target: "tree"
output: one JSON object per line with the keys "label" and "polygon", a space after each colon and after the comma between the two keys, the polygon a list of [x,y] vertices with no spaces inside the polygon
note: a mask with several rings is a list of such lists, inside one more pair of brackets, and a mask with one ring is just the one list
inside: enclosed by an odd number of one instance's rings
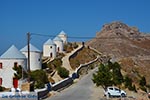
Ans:
{"label": "tree", "polygon": [[100,65],[97,72],[94,74],[93,75],[93,79],[92,79],[94,83],[96,83],[97,86],[100,86],[101,85],[104,89],[109,86],[111,86],[113,82],[112,82],[111,78],[112,80],[112,76],[110,72],[109,67],[104,65],[105,64],[100,64]]}
{"label": "tree", "polygon": [[36,70],[32,72],[30,72],[30,75],[31,79],[29,80],[34,81],[34,87],[37,88],[44,88],[45,84],[48,83],[48,78],[46,74],[43,70]]}
{"label": "tree", "polygon": [[92,79],[94,83],[96,83],[97,86],[101,86],[100,85],[104,88],[105,88],[112,85],[121,85],[123,82],[124,81],[123,76],[121,72],[121,68],[119,64],[117,62],[113,63],[109,61],[108,62],[108,63],[104,65],[105,64],[100,64],[98,71],[94,74],[93,75],[93,79]]}
{"label": "tree", "polygon": [[[16,73],[14,73],[14,78],[19,79],[23,78],[21,77],[26,78],[27,76],[27,74],[23,69],[21,65],[17,66],[14,66],[13,69],[14,71],[15,69]],[[22,77],[22,75],[23,75],[23,76]]]}
{"label": "tree", "polygon": [[121,72],[121,68],[119,64],[116,62],[110,65],[113,67],[112,71],[113,69],[112,73],[113,81],[114,85],[121,85],[119,84],[123,83],[123,76]]}

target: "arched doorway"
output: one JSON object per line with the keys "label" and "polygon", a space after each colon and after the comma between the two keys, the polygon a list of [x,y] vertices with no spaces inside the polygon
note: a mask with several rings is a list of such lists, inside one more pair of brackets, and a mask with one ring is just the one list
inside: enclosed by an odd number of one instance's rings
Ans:
{"label": "arched doorway", "polygon": [[59,46],[57,49],[58,53],[60,50]]}
{"label": "arched doorway", "polygon": [[54,57],[53,56],[52,52],[51,54],[50,52],[50,58]]}

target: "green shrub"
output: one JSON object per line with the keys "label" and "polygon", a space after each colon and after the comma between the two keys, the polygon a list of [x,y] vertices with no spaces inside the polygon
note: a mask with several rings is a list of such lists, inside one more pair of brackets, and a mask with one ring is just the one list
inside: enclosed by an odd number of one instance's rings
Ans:
{"label": "green shrub", "polygon": [[1,86],[0,87],[0,92],[4,91],[5,88]]}
{"label": "green shrub", "polygon": [[72,44],[74,45],[72,45],[74,49],[78,48],[78,46],[76,42],[74,43]]}
{"label": "green shrub", "polygon": [[147,88],[143,86],[140,86],[140,89],[143,91],[147,92]]}
{"label": "green shrub", "polygon": [[62,67],[59,67],[57,68],[58,74],[61,78],[67,78],[69,76],[69,72],[66,68]]}
{"label": "green shrub", "polygon": [[[23,77],[23,78],[27,78],[28,74],[27,76],[27,73],[23,70],[21,65],[17,66],[14,66],[13,69],[14,71],[15,69],[16,73],[14,73],[14,78],[21,79]],[[23,72],[23,76],[22,75]]]}
{"label": "green shrub", "polygon": [[144,76],[140,78],[142,79],[139,81],[139,85],[141,86],[145,86],[146,84],[146,80]]}
{"label": "green shrub", "polygon": [[62,63],[61,59],[55,58],[57,59],[55,59],[51,62],[44,66],[47,66],[49,68],[50,72],[53,72],[54,68],[55,70],[56,68],[61,66],[62,64]]}
{"label": "green shrub", "polygon": [[128,88],[130,90],[132,87],[132,79],[127,76],[125,76],[124,83],[126,88]]}
{"label": "green shrub", "polygon": [[48,84],[48,78],[46,74],[43,70],[35,70],[37,71],[30,72],[30,80],[33,81],[34,81],[35,85],[34,83],[34,88],[44,88],[44,86],[47,82]]}
{"label": "green shrub", "polygon": [[47,63],[42,63],[42,69],[46,69],[48,67]]}
{"label": "green shrub", "polygon": [[56,60],[52,61],[52,64],[56,65],[55,66],[55,67],[59,67],[63,64],[62,63],[61,59],[54,59]]}

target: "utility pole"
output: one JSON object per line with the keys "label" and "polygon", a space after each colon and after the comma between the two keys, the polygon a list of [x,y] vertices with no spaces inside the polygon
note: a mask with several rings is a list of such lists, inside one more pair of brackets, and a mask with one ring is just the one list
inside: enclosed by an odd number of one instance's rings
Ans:
{"label": "utility pole", "polygon": [[30,71],[30,33],[28,31],[27,36],[27,40],[28,52],[28,61],[27,59],[28,63],[28,74]]}

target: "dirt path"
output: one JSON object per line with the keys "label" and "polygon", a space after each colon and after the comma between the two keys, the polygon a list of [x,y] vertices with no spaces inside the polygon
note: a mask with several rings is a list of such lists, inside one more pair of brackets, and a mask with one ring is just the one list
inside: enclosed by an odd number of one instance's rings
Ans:
{"label": "dirt path", "polygon": [[69,57],[75,53],[84,46],[80,44],[77,45],[79,45],[78,48],[77,48],[71,52],[66,54],[62,59],[62,67],[65,67],[68,71],[69,69],[69,71],[71,75],[74,71],[71,67],[69,60]]}

